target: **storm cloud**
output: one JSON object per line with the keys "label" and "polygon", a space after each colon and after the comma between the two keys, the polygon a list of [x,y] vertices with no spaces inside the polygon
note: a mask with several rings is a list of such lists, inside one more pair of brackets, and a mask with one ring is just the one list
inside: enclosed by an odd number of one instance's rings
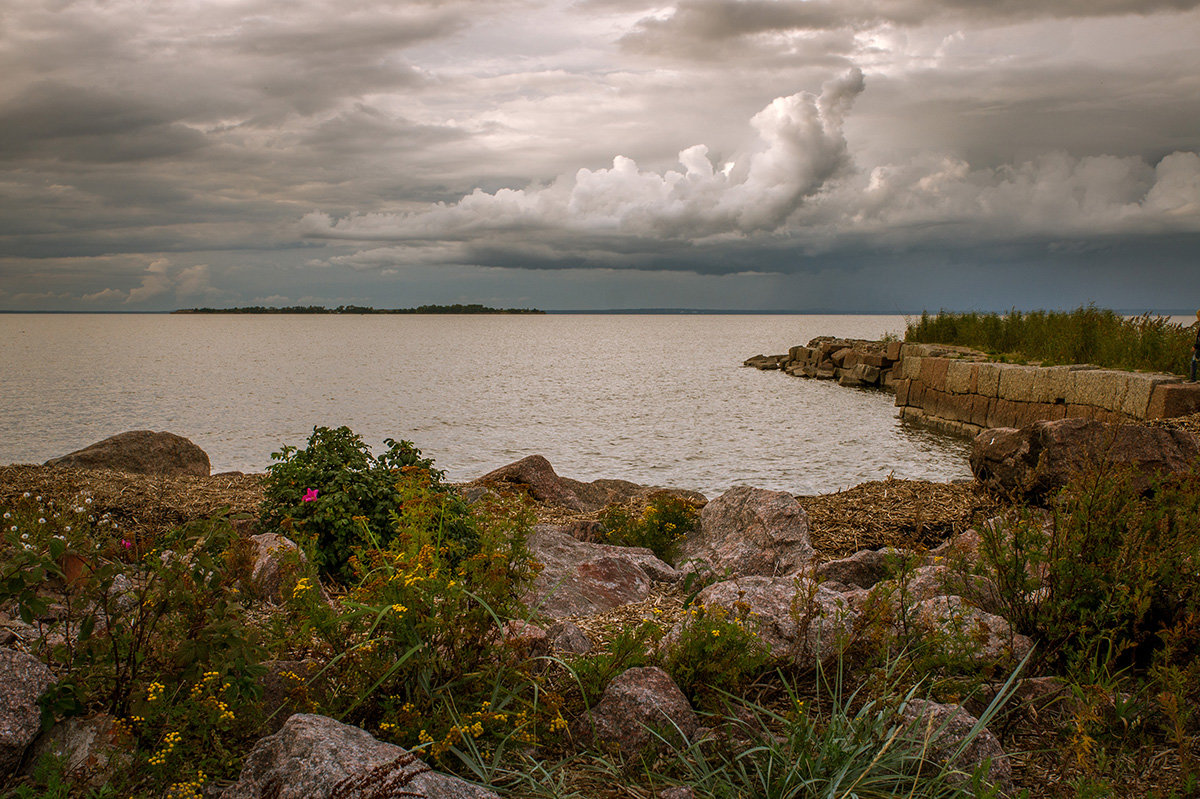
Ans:
{"label": "storm cloud", "polygon": [[[405,3],[244,0],[217,4],[20,0],[6,8],[0,54],[0,309],[144,310],[188,305],[300,301],[386,305],[476,301],[563,308],[668,305],[743,308],[873,308],[1008,303],[1002,282],[1023,274],[1040,278],[1021,305],[1071,305],[1092,300],[1173,307],[1200,283],[1195,266],[1200,238],[1200,0],[1008,1],[982,4],[965,0],[679,0],[423,0]],[[1126,280],[1122,263],[1162,285]],[[816,291],[815,279],[840,288]]]}

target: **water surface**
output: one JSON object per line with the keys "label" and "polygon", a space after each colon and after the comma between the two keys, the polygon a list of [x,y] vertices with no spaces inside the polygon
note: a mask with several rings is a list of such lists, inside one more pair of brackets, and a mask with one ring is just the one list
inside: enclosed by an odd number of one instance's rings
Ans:
{"label": "water surface", "polygon": [[968,476],[965,442],[900,422],[890,394],[740,367],[751,354],[778,353],[820,334],[871,338],[904,331],[900,316],[622,315],[473,316],[27,315],[0,315],[0,463],[44,461],[127,429],[167,430],[189,437],[209,453],[214,471],[262,471],[282,444],[302,445],[315,425],[349,425],[378,450],[386,437],[412,440],[455,480],[469,479],[530,454],[543,454],[562,475],[588,480],[606,477],[694,489],[713,496],[738,483],[808,494],[829,491],[888,476],[945,480]]}

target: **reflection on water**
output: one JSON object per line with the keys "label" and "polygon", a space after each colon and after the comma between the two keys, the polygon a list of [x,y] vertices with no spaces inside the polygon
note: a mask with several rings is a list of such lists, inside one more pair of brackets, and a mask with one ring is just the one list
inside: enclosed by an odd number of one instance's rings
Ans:
{"label": "reflection on water", "polygon": [[302,445],[314,425],[348,425],[378,448],[386,437],[412,440],[454,479],[468,479],[528,454],[544,454],[560,474],[586,480],[609,477],[696,489],[712,496],[738,483],[812,494],[887,476],[944,480],[967,476],[966,442],[900,423],[890,395],[740,367],[742,360],[757,353],[778,353],[820,334],[870,338],[904,330],[899,316],[378,316],[0,315],[0,374],[4,374],[0,419],[0,462],[39,462],[128,429],[169,430],[189,437],[209,453],[215,470],[261,471],[282,443]]}

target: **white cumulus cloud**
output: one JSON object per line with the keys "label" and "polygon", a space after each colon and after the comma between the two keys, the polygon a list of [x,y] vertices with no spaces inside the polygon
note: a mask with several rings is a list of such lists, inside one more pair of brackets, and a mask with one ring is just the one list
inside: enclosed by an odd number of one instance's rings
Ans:
{"label": "white cumulus cloud", "polygon": [[322,212],[309,213],[301,222],[301,232],[309,237],[360,240],[457,240],[491,230],[552,229],[698,240],[711,236],[752,234],[779,229],[793,212],[851,164],[842,125],[852,102],[865,89],[862,73],[856,69],[824,86],[820,95],[804,92],[777,98],[749,121],[758,138],[755,146],[726,164],[713,164],[705,144],[690,146],[678,154],[682,170],[644,171],[631,159],[618,154],[608,169],[580,169],[573,175],[560,177],[549,185],[487,192],[478,189],[452,204],[439,204],[415,213],[354,215],[337,220]]}

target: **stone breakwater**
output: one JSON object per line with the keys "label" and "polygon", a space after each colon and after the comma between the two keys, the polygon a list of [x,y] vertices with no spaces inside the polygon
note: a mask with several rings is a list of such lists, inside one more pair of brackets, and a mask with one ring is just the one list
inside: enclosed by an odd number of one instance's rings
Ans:
{"label": "stone breakwater", "polygon": [[841,385],[892,388],[895,368],[901,358],[902,343],[826,337],[818,337],[811,340],[807,346],[794,346],[784,355],[758,355],[746,360],[743,365],[765,370],[778,369],[791,375],[819,379],[837,380]]}
{"label": "stone breakwater", "polygon": [[786,355],[754,356],[743,364],[761,369],[779,369],[791,375],[838,380],[841,385],[877,387],[894,391],[901,416],[952,433],[972,436],[992,427],[1023,427],[1034,422],[1078,418],[1114,423],[1178,417],[1200,412],[1200,384],[1184,383],[1179,376],[1105,369],[1089,365],[1036,366],[991,362],[985,354],[967,348],[924,344],[852,340],[823,337],[811,340],[807,347],[792,347]]}

